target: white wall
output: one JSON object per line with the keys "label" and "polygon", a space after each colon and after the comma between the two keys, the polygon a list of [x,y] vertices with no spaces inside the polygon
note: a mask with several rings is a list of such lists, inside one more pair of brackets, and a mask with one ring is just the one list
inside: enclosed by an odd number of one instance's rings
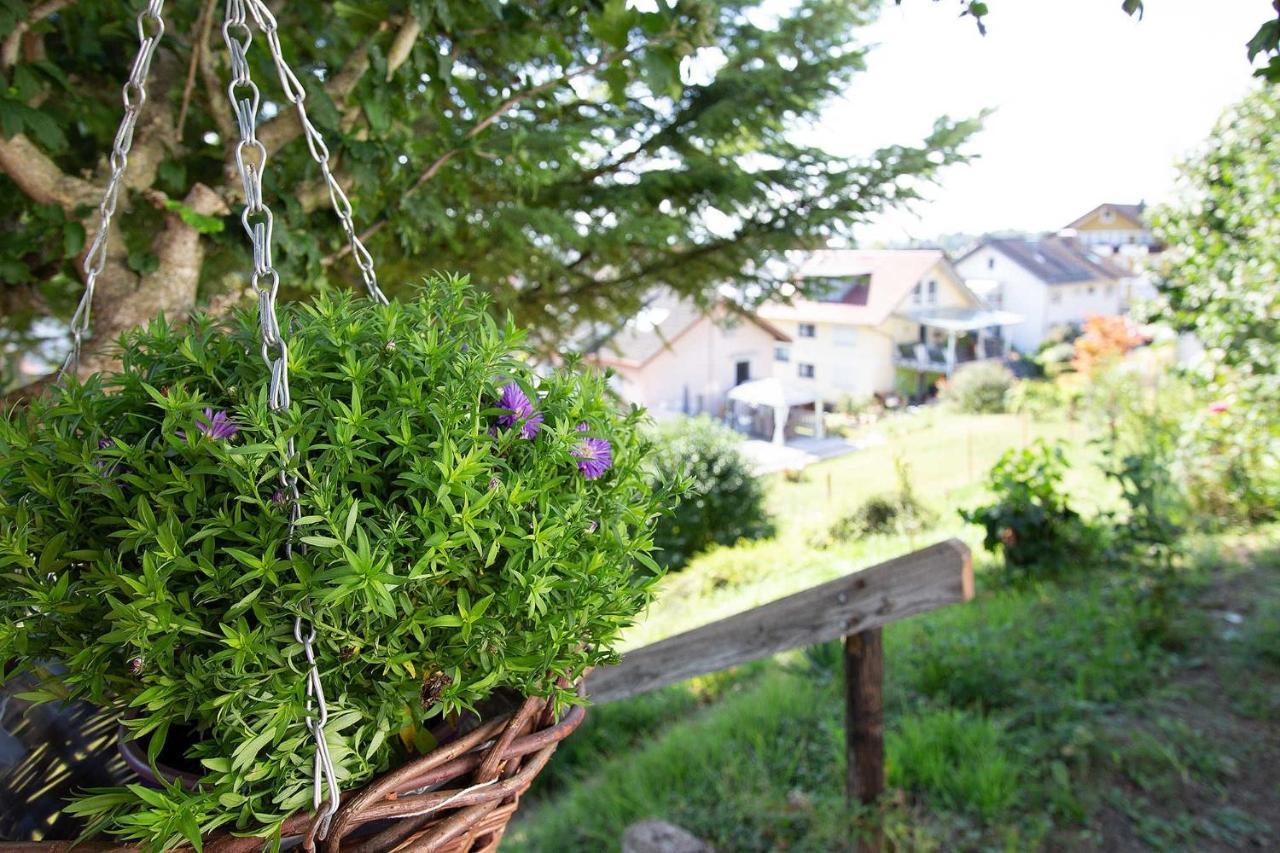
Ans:
{"label": "white wall", "polygon": [[1007,329],[1006,333],[1011,345],[1025,353],[1034,352],[1047,333],[1046,312],[1048,301],[1046,286],[1031,272],[1002,253],[988,246],[984,246],[954,265],[963,278],[997,280],[1000,308],[1024,316],[1024,321]]}
{"label": "white wall", "polygon": [[[799,331],[802,324],[794,321],[776,321],[773,325],[792,338],[792,344],[784,345],[789,351],[789,361],[773,363],[773,375],[794,383],[813,382],[827,401],[832,402],[848,397],[864,399],[879,391],[891,390],[893,386],[892,343],[886,334],[871,327],[815,322],[815,335],[811,338],[800,337]],[[811,380],[801,376],[799,371],[802,364],[813,364],[815,374]]]}
{"label": "white wall", "polygon": [[669,342],[670,348],[662,351],[641,368],[612,365],[619,376],[616,387],[625,399],[648,409],[653,417],[660,419],[685,413],[687,400],[689,414],[705,412],[718,416],[722,413],[727,392],[734,386],[737,361],[749,361],[750,380],[772,376],[775,338],[752,322],[737,318],[727,327],[703,317],[692,327]]}

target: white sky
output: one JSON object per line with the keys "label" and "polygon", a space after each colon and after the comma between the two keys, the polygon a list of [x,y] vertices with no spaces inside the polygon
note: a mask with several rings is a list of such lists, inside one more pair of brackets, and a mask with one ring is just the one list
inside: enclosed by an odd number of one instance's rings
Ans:
{"label": "white sky", "polygon": [[1147,0],[1146,17],[1140,22],[1122,13],[1120,0],[989,0],[988,35],[980,37],[971,18],[958,18],[959,4],[953,0],[904,0],[900,8],[887,0],[880,20],[863,32],[866,43],[877,44],[847,95],[830,107],[820,124],[800,136],[837,154],[864,154],[882,144],[917,142],[939,115],[971,116],[987,106],[996,109],[969,149],[982,159],[949,169],[912,212],[892,211],[856,235],[861,243],[933,237],[945,233],[1016,229],[1032,231],[1057,229],[1101,202],[1161,201],[1174,191],[1174,164],[1205,140],[1224,107],[1243,96],[1254,83],[1244,45],[1270,14],[1271,0]]}

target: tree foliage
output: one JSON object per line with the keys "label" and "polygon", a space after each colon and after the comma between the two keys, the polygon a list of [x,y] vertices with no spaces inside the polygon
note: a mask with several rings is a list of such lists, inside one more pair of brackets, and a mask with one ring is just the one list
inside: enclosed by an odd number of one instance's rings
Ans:
{"label": "tree foliage", "polygon": [[[613,319],[635,309],[647,288],[659,281],[684,294],[703,298],[728,276],[773,287],[762,257],[827,240],[891,203],[911,198],[920,183],[961,158],[960,146],[975,129],[974,122],[941,120],[925,141],[847,160],[795,142],[788,128],[812,119],[864,66],[856,30],[872,16],[876,0],[803,0],[779,9],[763,0],[683,0],[630,9],[624,0],[542,0],[530,4],[484,0],[379,0],[362,4],[296,0],[277,5],[283,51],[308,89],[310,116],[329,141],[338,173],[391,292],[423,265],[466,273],[545,342],[584,320]],[[105,156],[121,111],[119,89],[136,51],[135,4],[123,0],[65,5],[40,18],[49,5],[7,0],[0,4],[0,31],[6,31],[0,104],[0,190],[16,202],[0,214],[0,292],[12,307],[2,313],[10,335],[42,316],[66,317],[78,285],[77,263],[105,173]],[[104,340],[160,309],[179,316],[195,302],[241,292],[249,262],[229,153],[237,134],[226,98],[227,60],[219,29],[220,4],[172,0],[144,117],[136,136],[119,236],[95,313]],[[355,278],[321,181],[259,35],[250,54],[253,73],[263,92],[259,133],[270,154],[265,180],[267,200],[276,208],[276,257],[287,293]],[[139,301],[135,293],[166,293]]]}
{"label": "tree foliage", "polygon": [[1183,194],[1178,201],[1157,211],[1152,219],[1156,236],[1169,247],[1162,256],[1156,316],[1183,331],[1191,332],[1207,349],[1195,375],[1218,399],[1187,431],[1205,455],[1214,458],[1211,468],[1225,471],[1214,486],[1208,477],[1197,492],[1221,494],[1242,508],[1247,519],[1272,515],[1280,501],[1280,314],[1280,146],[1280,94],[1272,87],[1255,91],[1223,116],[1203,151],[1182,166]]}
{"label": "tree foliage", "polygon": [[[267,373],[243,355],[257,349],[257,321],[245,312],[229,330],[201,316],[179,331],[158,320],[126,340],[125,373],[69,382],[0,421],[0,650],[4,681],[32,671],[44,701],[74,697],[136,715],[126,722],[154,759],[162,753],[183,756],[203,778],[200,791],[129,789],[94,793],[75,807],[155,849],[218,827],[266,830],[311,803],[311,739],[305,725],[305,658],[294,634],[295,617],[305,615],[317,629],[315,651],[330,710],[326,738],[344,790],[433,743],[428,730],[500,689],[570,699],[558,682],[613,659],[616,636],[650,600],[659,569],[651,557],[654,521],[671,502],[679,478],[650,486],[639,410],[621,415],[600,374],[564,372],[537,378],[519,355],[520,335],[494,323],[459,280],[433,282],[422,299],[386,305],[324,293],[292,314],[293,407],[280,416],[267,410]],[[286,553],[290,509],[277,477],[283,447],[296,440],[302,482],[298,548]],[[588,467],[582,448],[609,442],[611,463]]]}

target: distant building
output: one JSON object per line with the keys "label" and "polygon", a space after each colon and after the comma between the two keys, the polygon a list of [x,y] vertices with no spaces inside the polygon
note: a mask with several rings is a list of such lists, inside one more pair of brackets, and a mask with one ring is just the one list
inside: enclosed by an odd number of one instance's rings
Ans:
{"label": "distant building", "polygon": [[1146,269],[1149,256],[1161,250],[1145,218],[1146,204],[1141,202],[1137,204],[1124,204],[1104,203],[1067,225],[1061,234],[1073,237],[1099,254],[1110,259],[1132,273],[1141,273]]}
{"label": "distant building", "polygon": [[774,375],[784,380],[810,382],[828,402],[845,398],[864,399],[878,392],[917,389],[928,375],[950,375],[959,363],[1004,356],[1004,328],[1020,322],[1021,317],[995,309],[968,288],[942,251],[934,249],[883,250],[827,249],[801,255],[795,276],[804,294],[787,303],[770,303],[758,308],[759,316],[781,330],[793,342],[776,346]]}
{"label": "distant building", "polygon": [[1146,205],[1141,202],[1137,204],[1122,204],[1104,203],[1067,225],[1066,229],[1075,232],[1074,236],[1084,245],[1097,249],[1108,249],[1114,251],[1125,245],[1153,246],[1155,241],[1144,217]]}
{"label": "distant building", "polygon": [[727,392],[737,385],[772,375],[776,348],[791,344],[791,339],[773,325],[727,301],[720,303],[708,312],[664,288],[653,295],[638,314],[621,325],[593,336],[582,349],[588,362],[615,370],[615,388],[625,400],[647,408],[655,418],[699,414],[724,415]]}
{"label": "distant building", "polygon": [[1025,320],[1011,330],[1010,341],[1023,353],[1033,353],[1052,331],[1063,326],[1080,326],[1088,317],[1096,315],[1118,315],[1124,313],[1127,286],[1130,273],[1077,239],[1060,236],[1045,236],[1037,238],[988,238],[955,261],[955,267],[971,288],[979,290],[994,305],[1022,316]]}

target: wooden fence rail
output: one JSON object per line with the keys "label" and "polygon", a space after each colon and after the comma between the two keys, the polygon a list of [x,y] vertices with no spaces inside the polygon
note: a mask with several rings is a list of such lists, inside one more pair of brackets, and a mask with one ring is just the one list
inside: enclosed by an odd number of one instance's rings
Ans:
{"label": "wooden fence rail", "polygon": [[[884,790],[882,625],[973,598],[973,578],[970,551],[960,540],[951,539],[625,654],[618,665],[594,671],[585,684],[594,703],[605,704],[744,663],[839,638],[844,638],[846,717],[847,792],[850,798],[872,803]],[[880,841],[875,837],[861,847],[878,850]]]}

